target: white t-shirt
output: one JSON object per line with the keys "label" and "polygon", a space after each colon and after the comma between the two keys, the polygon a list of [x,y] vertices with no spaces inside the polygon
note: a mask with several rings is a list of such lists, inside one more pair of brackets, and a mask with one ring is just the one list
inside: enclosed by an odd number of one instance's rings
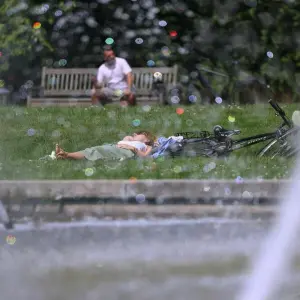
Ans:
{"label": "white t-shirt", "polygon": [[141,151],[146,151],[147,149],[147,145],[144,143],[137,141],[122,141],[124,140],[120,141],[119,140],[118,144],[123,144],[132,146],[136,148]]}
{"label": "white t-shirt", "polygon": [[97,75],[97,82],[105,84],[108,88],[115,89],[124,89],[128,88],[128,86],[125,75],[133,71],[125,59],[117,57],[116,57],[113,65],[109,65],[106,63],[103,64],[99,67]]}

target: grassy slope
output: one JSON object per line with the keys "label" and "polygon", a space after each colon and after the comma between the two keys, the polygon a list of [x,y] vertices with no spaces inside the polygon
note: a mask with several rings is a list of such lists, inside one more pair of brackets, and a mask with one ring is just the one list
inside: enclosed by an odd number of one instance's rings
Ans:
{"label": "grassy slope", "polygon": [[[0,108],[0,179],[80,179],[89,178],[126,179],[133,177],[140,179],[155,178],[223,178],[233,179],[239,176],[246,178],[285,178],[289,176],[293,162],[283,159],[276,161],[260,160],[255,157],[255,153],[262,145],[250,147],[237,151],[228,161],[216,160],[216,167],[209,171],[202,169],[213,160],[206,158],[182,158],[174,160],[154,160],[150,159],[120,162],[90,162],[60,161],[42,162],[37,159],[49,153],[54,149],[54,144],[58,142],[68,151],[76,151],[92,146],[117,141],[125,135],[139,129],[149,129],[158,135],[170,136],[179,131],[211,130],[214,125],[219,124],[229,129],[238,127],[242,132],[241,137],[274,130],[280,123],[280,118],[275,116],[273,110],[267,105],[248,106],[227,108],[218,105],[205,107],[193,106],[184,107],[185,111],[182,115],[177,115],[175,107],[152,107],[150,111],[146,111],[143,107],[128,109],[119,107],[95,108],[48,108],[42,109]],[[296,109],[297,105],[283,106],[289,116]],[[85,172],[86,168],[93,168],[93,176]],[[140,125],[135,127],[132,123],[136,119],[140,120]],[[234,122],[229,121],[229,116],[234,117]]]}

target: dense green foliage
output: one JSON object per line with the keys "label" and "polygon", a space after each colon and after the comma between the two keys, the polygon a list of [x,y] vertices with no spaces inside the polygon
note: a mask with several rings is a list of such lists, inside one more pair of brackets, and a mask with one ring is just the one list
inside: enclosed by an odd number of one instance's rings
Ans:
{"label": "dense green foliage", "polygon": [[[221,91],[225,86],[230,91],[236,80],[247,80],[255,78],[264,83],[269,84],[274,91],[290,91],[295,95],[300,92],[296,82],[300,80],[300,1],[219,0],[215,1],[201,0],[173,0],[169,1],[157,0],[126,1],[108,0],[65,1],[5,0],[0,7],[0,50],[3,54],[0,58],[0,77],[7,82],[10,77],[26,79],[32,79],[38,85],[41,66],[68,67],[97,67],[101,62],[101,48],[109,37],[113,38],[118,50],[118,54],[128,59],[132,66],[147,66],[148,60],[153,60],[156,66],[171,65],[177,63],[181,68],[180,82],[185,83],[199,84],[196,73],[208,68],[224,73],[227,77],[212,75],[208,77],[216,90]],[[33,29],[34,22],[41,22],[41,28]],[[137,37],[143,39],[142,43],[136,41]],[[177,34],[169,34],[177,30]],[[10,72],[3,73],[4,69]]]}

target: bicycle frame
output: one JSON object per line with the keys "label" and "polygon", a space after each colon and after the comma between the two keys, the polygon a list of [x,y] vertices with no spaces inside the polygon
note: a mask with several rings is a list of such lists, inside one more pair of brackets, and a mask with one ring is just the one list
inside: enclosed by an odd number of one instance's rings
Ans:
{"label": "bicycle frame", "polygon": [[246,138],[245,138],[238,140],[232,140],[232,144],[229,150],[229,151],[233,151],[249,146],[259,143],[264,142],[273,139],[275,139],[278,135],[277,131],[272,133],[269,133],[257,135]]}
{"label": "bicycle frame", "polygon": [[[257,135],[237,140],[232,140],[231,148],[227,150],[232,151],[240,149],[249,146],[259,143],[278,138],[279,137],[283,135],[287,130],[283,130],[284,126],[288,125],[285,121],[275,132],[262,134]],[[288,127],[290,130],[292,127],[290,123],[289,122]]]}
{"label": "bicycle frame", "polygon": [[[231,142],[230,147],[225,150],[227,152],[235,151],[236,150],[249,146],[259,143],[278,138],[286,132],[286,130],[282,130],[285,125],[287,124],[283,123],[275,132],[260,134],[236,140],[230,139],[230,137],[227,137],[227,141],[229,138]],[[218,140],[218,138],[217,138],[206,131],[198,131],[196,132],[186,132],[176,133],[175,136],[184,136],[184,141],[188,142],[189,143],[194,143],[201,142],[206,140],[213,139],[211,138]],[[219,144],[226,143],[226,138],[222,139],[224,140],[219,140]]]}
{"label": "bicycle frame", "polygon": [[220,145],[216,146],[216,150],[222,153],[227,153],[260,143],[279,138],[292,128],[293,128],[293,124],[287,117],[282,109],[274,102],[271,99],[269,102],[270,104],[276,112],[276,115],[280,116],[283,120],[282,124],[276,131],[269,133],[260,134],[236,140],[231,139],[231,136],[226,136],[221,137],[215,136],[206,131],[201,132],[186,132],[178,133],[175,135],[180,135],[185,136],[184,140],[188,143],[193,143],[202,142],[206,140],[214,139]]}
{"label": "bicycle frame", "polygon": [[279,138],[281,136],[287,131],[284,127],[287,127],[289,131],[289,129],[293,128],[293,123],[289,120],[285,114],[285,112],[278,106],[279,105],[271,100],[270,99],[269,103],[273,108],[276,112],[276,115],[280,116],[283,120],[282,124],[275,132],[262,134],[249,137],[238,140],[230,140],[232,141],[231,146],[227,151],[229,152],[243,148],[249,146],[262,142],[270,140]]}

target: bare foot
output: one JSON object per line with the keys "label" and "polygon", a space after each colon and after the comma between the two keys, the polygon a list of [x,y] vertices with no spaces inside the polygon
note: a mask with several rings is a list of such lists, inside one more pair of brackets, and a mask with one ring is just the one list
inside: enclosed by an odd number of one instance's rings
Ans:
{"label": "bare foot", "polygon": [[57,155],[57,159],[66,159],[68,155],[68,153],[64,151],[60,151]]}
{"label": "bare foot", "polygon": [[60,144],[56,144],[55,152],[56,156],[60,153],[59,152],[63,151],[62,147],[61,149],[59,145]]}
{"label": "bare foot", "polygon": [[56,157],[59,159],[63,159],[67,158],[68,153],[63,150],[57,143],[56,145],[56,150],[55,148]]}

